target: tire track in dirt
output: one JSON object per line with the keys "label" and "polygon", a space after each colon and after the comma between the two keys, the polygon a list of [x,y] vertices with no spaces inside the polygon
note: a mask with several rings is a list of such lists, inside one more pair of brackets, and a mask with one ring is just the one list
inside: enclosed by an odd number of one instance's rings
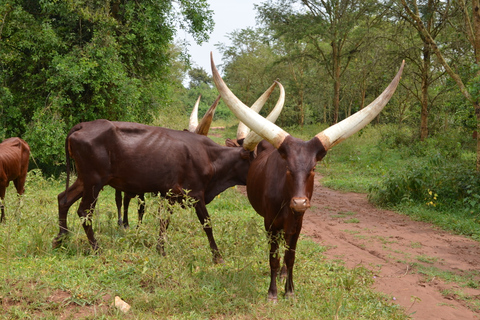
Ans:
{"label": "tire track in dirt", "polygon": [[462,287],[455,283],[448,283],[434,276],[420,273],[422,266],[458,275],[473,274],[472,282],[480,286],[480,243],[464,237],[450,234],[424,222],[414,221],[408,217],[391,211],[379,209],[369,203],[365,194],[349,193],[332,190],[321,186],[317,179],[310,209],[305,213],[302,233],[327,248],[325,254],[327,258],[343,261],[347,267],[351,268],[362,265],[375,273],[375,288],[379,291],[391,296],[392,302],[403,306],[412,319],[434,320],[480,319],[480,314],[468,307],[464,300],[459,299],[459,295],[467,295],[473,303],[480,304],[480,290]]}

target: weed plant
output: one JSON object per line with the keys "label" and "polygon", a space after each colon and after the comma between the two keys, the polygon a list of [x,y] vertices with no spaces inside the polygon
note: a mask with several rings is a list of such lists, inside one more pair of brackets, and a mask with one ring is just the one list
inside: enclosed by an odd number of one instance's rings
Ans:
{"label": "weed plant", "polygon": [[[2,308],[1,319],[250,319],[406,319],[405,314],[386,297],[374,292],[371,288],[373,274],[361,267],[350,270],[340,264],[325,260],[323,254],[324,248],[304,237],[298,243],[295,271],[296,300],[279,299],[278,304],[271,304],[266,299],[269,280],[268,251],[266,236],[263,230],[263,221],[252,209],[245,196],[235,188],[229,189],[216,198],[208,207],[215,236],[226,263],[214,266],[206,237],[193,210],[175,205],[165,243],[166,256],[159,255],[156,250],[159,227],[159,215],[165,218],[167,204],[164,200],[151,196],[146,199],[147,212],[142,223],[137,227],[135,200],[131,203],[131,227],[125,230],[117,225],[114,190],[107,186],[100,194],[93,217],[93,227],[102,252],[92,253],[79,219],[75,212],[78,204],[73,205],[67,218],[71,233],[61,248],[52,249],[52,241],[58,232],[57,194],[64,190],[64,179],[44,179],[37,169],[28,174],[26,190],[20,204],[13,187],[7,188],[6,207],[6,222],[0,226],[3,235],[0,239],[0,301]],[[119,296],[133,307],[126,315],[111,306],[115,296]]]}

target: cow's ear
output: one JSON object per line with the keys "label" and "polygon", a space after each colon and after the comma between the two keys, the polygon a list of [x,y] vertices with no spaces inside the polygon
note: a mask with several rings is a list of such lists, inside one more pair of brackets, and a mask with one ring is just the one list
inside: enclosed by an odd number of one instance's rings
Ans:
{"label": "cow's ear", "polygon": [[225,144],[228,147],[240,147],[240,144],[235,140],[230,139],[226,139]]}

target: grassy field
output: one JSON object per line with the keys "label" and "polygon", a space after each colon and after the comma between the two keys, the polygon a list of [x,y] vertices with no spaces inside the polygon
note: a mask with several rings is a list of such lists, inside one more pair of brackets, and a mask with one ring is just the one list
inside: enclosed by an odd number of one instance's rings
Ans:
{"label": "grassy field", "polygon": [[[77,204],[71,208],[68,221],[72,233],[62,248],[53,250],[51,244],[58,231],[57,194],[64,190],[64,179],[45,179],[35,170],[29,173],[25,193],[20,202],[12,187],[8,188],[5,201],[7,222],[0,226],[2,233],[0,240],[0,301],[3,310],[0,319],[407,319],[402,310],[390,303],[391,299],[371,290],[373,274],[363,268],[347,269],[339,263],[326,260],[322,253],[325,249],[304,237],[299,240],[295,270],[296,300],[282,299],[283,282],[280,286],[279,304],[270,304],[266,299],[269,280],[268,251],[262,220],[251,208],[246,198],[233,187],[223,193],[208,206],[216,239],[225,260],[224,265],[214,265],[206,238],[193,210],[176,208],[167,234],[166,257],[159,255],[155,249],[158,231],[158,209],[166,205],[162,200],[152,197],[146,199],[147,213],[142,225],[136,229],[136,199],[131,204],[131,229],[118,228],[113,188],[107,187],[100,194],[93,222],[95,233],[102,250],[100,254],[92,254],[76,211]],[[111,306],[116,295],[132,306],[127,314]]]}

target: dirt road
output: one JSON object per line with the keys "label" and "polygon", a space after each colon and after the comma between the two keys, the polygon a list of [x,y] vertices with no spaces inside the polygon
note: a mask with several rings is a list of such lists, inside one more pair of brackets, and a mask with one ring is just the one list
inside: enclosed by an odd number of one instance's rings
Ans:
{"label": "dirt road", "polygon": [[[354,193],[345,193],[322,187],[317,179],[311,209],[305,213],[302,234],[307,235],[322,245],[327,247],[326,256],[330,259],[338,259],[344,261],[347,267],[353,267],[362,265],[375,272],[375,288],[389,295],[393,302],[403,306],[413,319],[424,320],[435,320],[480,319],[480,289],[465,288],[461,283],[447,282],[439,278],[440,272],[453,278],[454,275],[472,276],[470,287],[480,287],[480,243],[461,236],[456,236],[440,230],[429,224],[412,220],[408,217],[391,211],[378,209],[368,202],[366,195]],[[477,312],[470,307],[476,304]],[[432,273],[423,271],[427,267]]]}

